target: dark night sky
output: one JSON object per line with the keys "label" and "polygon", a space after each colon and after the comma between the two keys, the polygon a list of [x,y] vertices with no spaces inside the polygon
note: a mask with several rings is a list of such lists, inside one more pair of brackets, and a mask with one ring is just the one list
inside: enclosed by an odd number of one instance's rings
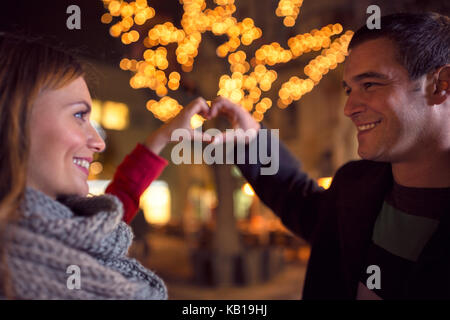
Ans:
{"label": "dark night sky", "polygon": [[[20,32],[28,36],[37,36],[45,39],[49,42],[76,50],[80,56],[84,56],[116,65],[122,57],[135,57],[137,52],[132,53],[133,46],[124,46],[119,39],[112,38],[109,34],[109,25],[101,24],[100,19],[101,15],[107,11],[100,0],[12,0],[0,5],[0,31]],[[148,0],[149,5],[154,7],[160,19],[154,18],[141,28],[148,30],[152,25],[166,21],[172,21],[178,28],[182,13],[182,6],[178,0]],[[402,10],[414,8],[421,10],[435,10],[440,7],[439,12],[446,14],[450,11],[450,1],[440,0],[394,0],[394,6],[391,0],[374,0],[374,2],[387,8],[391,7]],[[81,30],[69,30],[66,26],[66,20],[70,15],[66,13],[67,7],[73,4],[78,5],[81,10]],[[353,0],[348,0],[348,4],[356,4]],[[208,5],[212,6],[212,0],[208,0]],[[239,0],[235,2],[239,9],[239,1],[247,0]],[[340,21],[345,25],[345,17]]]}
{"label": "dark night sky", "polygon": [[[127,47],[122,45],[120,41],[109,36],[109,25],[105,25],[100,22],[101,15],[106,12],[101,0],[15,0],[6,2],[0,6],[0,31],[22,32],[27,35],[35,35],[43,37],[56,44],[61,44],[79,50],[81,55],[109,62],[116,63],[125,53]],[[441,13],[448,14],[450,9],[450,2],[445,0],[394,0],[394,4],[389,0],[375,0],[374,3],[385,4],[381,7],[394,7],[403,11],[408,8],[416,8],[420,11],[440,9]],[[182,15],[182,6],[178,0],[148,0],[149,5],[155,8],[158,15],[162,16],[178,25]],[[81,30],[69,30],[66,26],[66,21],[69,16],[66,12],[67,7],[73,4],[78,5],[81,10]],[[151,19],[145,27],[158,23],[157,19]],[[235,2],[239,8],[239,1]]]}
{"label": "dark night sky", "polygon": [[[51,43],[58,44],[77,49],[82,55],[110,62],[117,62],[124,54],[126,47],[121,44],[120,40],[113,38],[109,35],[109,25],[101,24],[100,19],[101,15],[107,11],[100,0],[13,0],[1,5],[0,16],[0,31],[20,32],[27,36],[36,36],[43,37]],[[171,16],[179,21],[182,8],[178,1],[149,1],[149,5],[155,8],[160,15]],[[71,15],[66,13],[67,7],[73,4],[78,5],[81,10],[81,30],[69,30],[66,26],[66,20]]]}

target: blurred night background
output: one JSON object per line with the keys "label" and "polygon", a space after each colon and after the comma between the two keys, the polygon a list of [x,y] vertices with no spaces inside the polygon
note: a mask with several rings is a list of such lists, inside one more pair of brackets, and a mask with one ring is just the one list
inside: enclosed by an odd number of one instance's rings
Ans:
{"label": "blurred night background", "polygon": [[[149,188],[142,198],[142,209],[131,224],[136,235],[131,254],[166,280],[170,299],[300,299],[309,250],[308,245],[288,232],[270,210],[257,198],[236,167],[229,165],[184,164],[176,165],[170,162],[171,145],[161,153],[170,163],[161,176]],[[107,14],[111,3],[126,5],[132,1],[72,0],[15,0],[1,3],[0,30],[40,38],[75,52],[88,66],[87,80],[94,103],[92,117],[101,127],[106,137],[106,149],[91,167],[90,182],[93,193],[101,193],[117,166],[130,151],[169,116],[162,105],[158,113],[153,104],[167,95],[183,106],[199,95],[210,101],[217,97],[221,75],[231,75],[229,57],[219,57],[216,49],[228,40],[227,36],[204,32],[192,65],[180,65],[176,52],[177,43],[164,44],[166,55],[161,63],[166,77],[172,74],[167,89],[151,90],[129,82],[133,74],[132,70],[148,48],[156,49],[156,45],[143,41],[148,31],[156,25],[170,22],[174,28],[182,29],[183,4],[176,0],[161,0],[135,1],[139,5],[153,8],[150,19],[142,19],[129,30],[138,30],[140,41],[128,41],[112,36],[109,29],[122,18]],[[281,85],[295,75],[304,79],[304,67],[321,51],[311,51],[287,62],[265,67],[276,71],[277,79],[261,95],[267,103],[258,116],[267,127],[280,130],[280,138],[302,163],[307,173],[325,186],[338,168],[349,160],[357,159],[355,128],[343,114],[345,96],[341,86],[343,63],[328,72],[312,91],[286,106],[277,102]],[[343,32],[357,29],[366,22],[368,5],[379,5],[382,15],[398,12],[417,12],[432,11],[450,15],[450,2],[441,0],[382,0],[304,0],[294,26],[288,27],[283,24],[283,18],[275,15],[279,0],[236,0],[233,16],[238,22],[250,17],[263,34],[235,50],[245,52],[249,62],[259,47],[276,42],[286,49],[290,38],[336,23],[342,24]],[[69,15],[66,11],[71,4],[81,8],[81,29],[68,30],[66,24]],[[233,4],[228,0],[208,1],[205,7],[212,9],[223,3]]]}

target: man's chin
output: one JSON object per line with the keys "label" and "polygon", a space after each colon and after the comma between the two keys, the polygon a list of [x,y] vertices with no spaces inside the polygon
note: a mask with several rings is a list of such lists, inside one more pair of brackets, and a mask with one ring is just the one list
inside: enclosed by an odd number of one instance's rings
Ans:
{"label": "man's chin", "polygon": [[375,152],[370,150],[366,150],[360,147],[358,149],[358,155],[362,158],[360,159],[367,160],[381,162],[386,162],[385,158],[384,160],[381,154]]}

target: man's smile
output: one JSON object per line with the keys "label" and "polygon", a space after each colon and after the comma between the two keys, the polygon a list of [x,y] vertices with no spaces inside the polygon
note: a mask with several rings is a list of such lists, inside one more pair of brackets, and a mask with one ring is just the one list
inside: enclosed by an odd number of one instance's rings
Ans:
{"label": "man's smile", "polygon": [[381,120],[377,120],[379,121],[370,122],[366,123],[356,124],[356,126],[359,132],[366,131],[370,130],[374,128],[380,123],[381,123]]}

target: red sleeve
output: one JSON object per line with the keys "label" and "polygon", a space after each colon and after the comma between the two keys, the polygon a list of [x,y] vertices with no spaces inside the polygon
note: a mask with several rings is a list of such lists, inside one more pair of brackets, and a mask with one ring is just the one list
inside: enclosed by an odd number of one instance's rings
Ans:
{"label": "red sleeve", "polygon": [[129,224],[136,214],[139,207],[139,200],[141,195],[150,184],[154,180],[159,176],[168,163],[165,159],[157,155],[148,149],[143,144],[138,144],[132,152],[126,156],[122,163],[118,167],[111,182],[106,189],[105,193],[113,194],[119,198],[123,204],[124,210],[123,220]]}

